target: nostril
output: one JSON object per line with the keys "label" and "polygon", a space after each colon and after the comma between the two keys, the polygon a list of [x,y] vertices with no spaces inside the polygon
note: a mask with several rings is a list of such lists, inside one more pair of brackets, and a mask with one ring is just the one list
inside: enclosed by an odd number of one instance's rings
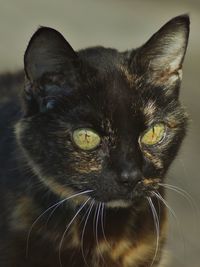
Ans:
{"label": "nostril", "polygon": [[140,172],[136,170],[131,170],[133,171],[122,171],[120,178],[120,181],[123,185],[128,186],[135,186],[141,179],[141,174]]}
{"label": "nostril", "polygon": [[129,179],[129,173],[127,171],[123,171],[121,174],[121,181],[123,182],[127,182]]}

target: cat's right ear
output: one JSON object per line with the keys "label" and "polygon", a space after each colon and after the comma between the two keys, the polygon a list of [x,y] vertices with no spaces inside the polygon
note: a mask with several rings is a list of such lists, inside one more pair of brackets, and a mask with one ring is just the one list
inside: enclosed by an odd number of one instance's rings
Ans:
{"label": "cat's right ear", "polygon": [[26,50],[24,57],[24,67],[27,79],[33,82],[39,80],[43,75],[47,74],[58,73],[62,73],[70,68],[72,68],[74,64],[76,64],[78,57],[76,53],[62,35],[57,31],[51,28],[45,27],[41,27],[35,32],[30,41]]}
{"label": "cat's right ear", "polygon": [[54,110],[59,104],[59,99],[63,96],[69,96],[72,92],[75,84],[78,79],[79,73],[78,69],[80,65],[79,57],[62,35],[54,29],[46,27],[40,27],[32,37],[29,43],[24,56],[24,67],[26,76],[24,88],[23,102],[24,104],[24,116],[31,116],[39,112],[45,112],[49,110]]}

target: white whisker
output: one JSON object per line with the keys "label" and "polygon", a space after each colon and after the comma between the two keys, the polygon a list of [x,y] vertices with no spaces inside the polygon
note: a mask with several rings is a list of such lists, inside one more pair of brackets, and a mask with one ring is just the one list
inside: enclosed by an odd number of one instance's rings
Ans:
{"label": "white whisker", "polygon": [[62,236],[59,247],[59,262],[61,267],[63,266],[62,263],[61,256],[61,252],[64,239],[67,232],[74,221],[80,212],[91,198],[92,197],[89,197],[78,210],[75,214],[71,221],[70,221],[66,227],[66,228]]}
{"label": "white whisker", "polygon": [[98,234],[98,226],[100,214],[100,210],[101,210],[102,203],[100,203],[102,202],[98,203],[98,207],[96,215],[96,221],[95,234],[97,246],[97,250],[99,251],[99,254],[103,261],[104,263],[104,258],[99,247]]}
{"label": "white whisker", "polygon": [[98,204],[96,204],[96,206],[93,218],[93,235],[95,238],[95,221],[98,208]]}
{"label": "white whisker", "polygon": [[84,252],[84,235],[87,223],[93,207],[94,207],[95,202],[93,199],[92,201],[87,211],[86,210],[87,216],[88,217],[86,217],[82,232],[81,239],[81,248],[82,254],[84,261],[88,267],[88,264],[85,257]]}
{"label": "white whisker", "polygon": [[159,247],[159,240],[160,230],[160,226],[158,216],[155,208],[151,198],[149,197],[147,197],[147,199],[151,208],[152,213],[155,227],[156,233],[156,244],[155,253],[151,264],[150,267],[152,267],[156,259]]}
{"label": "white whisker", "polygon": [[160,194],[157,190],[156,192],[152,192],[152,194],[156,196],[162,203],[163,201],[163,203],[171,213],[177,221],[177,217],[174,210],[172,209],[166,201]]}
{"label": "white whisker", "polygon": [[108,247],[111,248],[111,246],[108,241],[105,234],[104,225],[104,219],[105,207],[105,203],[102,203],[101,216],[101,223],[102,233],[105,241]]}
{"label": "white whisker", "polygon": [[83,191],[72,195],[54,204],[48,208],[41,214],[40,214],[32,224],[29,231],[27,236],[26,247],[26,257],[28,257],[28,252],[29,242],[31,234],[32,231],[37,222],[49,211],[55,207],[58,207],[56,206],[60,205],[66,201],[73,198],[78,196],[81,195],[91,192],[93,191],[91,190],[85,190],[87,191]]}
{"label": "white whisker", "polygon": [[47,226],[50,219],[53,215],[57,208],[61,205],[62,205],[63,201],[58,202],[57,204],[51,212],[47,219],[46,223],[46,227]]}
{"label": "white whisker", "polygon": [[181,195],[188,200],[188,201],[195,212],[199,213],[199,208],[192,196],[186,191],[183,189],[177,186],[176,186],[169,184],[163,183],[159,183],[159,186],[161,186],[167,189],[170,189],[176,192]]}
{"label": "white whisker", "polygon": [[159,186],[161,186],[165,188],[173,191],[184,197],[188,202],[189,203],[191,208],[193,212],[194,230],[195,228],[198,233],[198,223],[200,216],[200,210],[196,202],[193,198],[188,192],[181,188],[180,187],[169,184],[163,183],[159,183]]}
{"label": "white whisker", "polygon": [[174,218],[176,222],[178,229],[180,233],[179,233],[181,240],[182,238],[183,250],[183,254],[185,258],[185,250],[186,252],[185,246],[186,248],[185,243],[185,241],[182,228],[180,223],[177,217],[175,212],[169,205],[165,199],[163,198],[159,192],[152,192],[153,195],[157,197],[157,199],[159,199],[166,207],[170,212]]}

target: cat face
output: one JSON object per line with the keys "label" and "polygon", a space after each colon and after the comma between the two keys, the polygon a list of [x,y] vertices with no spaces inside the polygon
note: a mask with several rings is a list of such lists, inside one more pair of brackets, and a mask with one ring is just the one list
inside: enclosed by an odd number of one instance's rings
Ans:
{"label": "cat face", "polygon": [[41,180],[45,184],[55,193],[63,197],[67,197],[71,194],[88,190],[88,194],[97,201],[106,203],[109,207],[128,206],[157,188],[177,152],[185,133],[187,119],[178,99],[182,64],[186,50],[189,31],[189,21],[187,16],[180,16],[171,20],[152,36],[148,42],[138,49],[121,53],[116,50],[98,47],[82,50],[76,53],[66,41],[61,34],[51,28],[40,28],[32,37],[25,54],[25,66],[26,78],[24,94],[24,104],[25,116],[16,126],[17,137],[28,163]]}

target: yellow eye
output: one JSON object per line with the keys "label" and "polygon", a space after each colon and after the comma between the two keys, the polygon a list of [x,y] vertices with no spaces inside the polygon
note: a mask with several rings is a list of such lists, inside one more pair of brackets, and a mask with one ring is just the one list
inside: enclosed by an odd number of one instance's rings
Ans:
{"label": "yellow eye", "polygon": [[144,133],[140,140],[143,144],[151,146],[152,145],[154,145],[160,142],[163,138],[165,134],[165,125],[161,123],[158,123],[153,126]]}
{"label": "yellow eye", "polygon": [[94,131],[92,129],[84,128],[79,128],[81,129],[76,129],[73,133],[73,140],[74,142],[80,149],[85,150],[90,150],[94,149],[99,145],[101,140],[99,135]]}

